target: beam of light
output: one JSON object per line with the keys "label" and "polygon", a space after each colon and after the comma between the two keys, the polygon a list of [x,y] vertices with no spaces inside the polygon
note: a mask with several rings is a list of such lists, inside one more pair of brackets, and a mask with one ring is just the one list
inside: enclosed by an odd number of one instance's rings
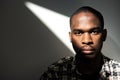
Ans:
{"label": "beam of light", "polygon": [[43,7],[42,7],[30,2],[25,2],[25,5],[37,18],[44,23],[44,26],[45,24],[47,28],[52,32],[53,32],[53,33],[59,40],[65,44],[68,48],[69,49],[74,53],[72,46],[69,39],[69,30],[70,32],[69,23],[69,17],[66,16],[56,12]]}

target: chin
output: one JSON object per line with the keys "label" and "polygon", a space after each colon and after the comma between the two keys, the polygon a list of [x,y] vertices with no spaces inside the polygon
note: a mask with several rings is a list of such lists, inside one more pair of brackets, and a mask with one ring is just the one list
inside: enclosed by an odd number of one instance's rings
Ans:
{"label": "chin", "polygon": [[89,59],[93,59],[96,58],[96,55],[94,54],[87,55],[89,54],[83,56]]}
{"label": "chin", "polygon": [[90,60],[95,59],[98,55],[96,53],[92,53],[88,54],[86,53],[81,52],[77,53],[77,55],[80,59],[83,58],[81,59],[85,59],[88,60],[86,59]]}

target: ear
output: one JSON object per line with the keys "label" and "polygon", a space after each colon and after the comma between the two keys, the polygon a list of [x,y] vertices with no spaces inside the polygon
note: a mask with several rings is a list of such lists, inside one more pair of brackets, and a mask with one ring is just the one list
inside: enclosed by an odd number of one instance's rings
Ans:
{"label": "ear", "polygon": [[71,38],[72,35],[70,31],[69,33],[69,38],[71,43],[72,41],[72,36]]}
{"label": "ear", "polygon": [[105,41],[107,36],[107,30],[105,28],[102,32],[102,41]]}

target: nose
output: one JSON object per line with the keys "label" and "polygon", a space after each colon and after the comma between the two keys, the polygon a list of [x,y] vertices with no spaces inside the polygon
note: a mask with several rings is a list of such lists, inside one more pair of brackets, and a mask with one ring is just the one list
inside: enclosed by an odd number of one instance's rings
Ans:
{"label": "nose", "polygon": [[84,44],[88,45],[93,44],[92,38],[90,34],[88,33],[84,33],[82,39],[82,44]]}

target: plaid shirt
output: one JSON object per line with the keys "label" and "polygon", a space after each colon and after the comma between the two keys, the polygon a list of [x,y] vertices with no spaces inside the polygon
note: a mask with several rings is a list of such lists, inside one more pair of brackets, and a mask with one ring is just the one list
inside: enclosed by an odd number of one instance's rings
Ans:
{"label": "plaid shirt", "polygon": [[120,63],[119,63],[116,61],[112,59],[106,58],[108,57],[103,57],[104,65],[103,63],[101,71],[97,74],[99,74],[99,78],[98,76],[97,79],[92,79],[96,76],[98,75],[94,75],[91,79],[89,75],[89,79],[88,76],[84,76],[78,72],[76,68],[75,61],[74,57],[66,57],[64,58],[63,58],[57,62],[48,67],[48,71],[47,71],[41,76],[40,80],[120,80]]}

